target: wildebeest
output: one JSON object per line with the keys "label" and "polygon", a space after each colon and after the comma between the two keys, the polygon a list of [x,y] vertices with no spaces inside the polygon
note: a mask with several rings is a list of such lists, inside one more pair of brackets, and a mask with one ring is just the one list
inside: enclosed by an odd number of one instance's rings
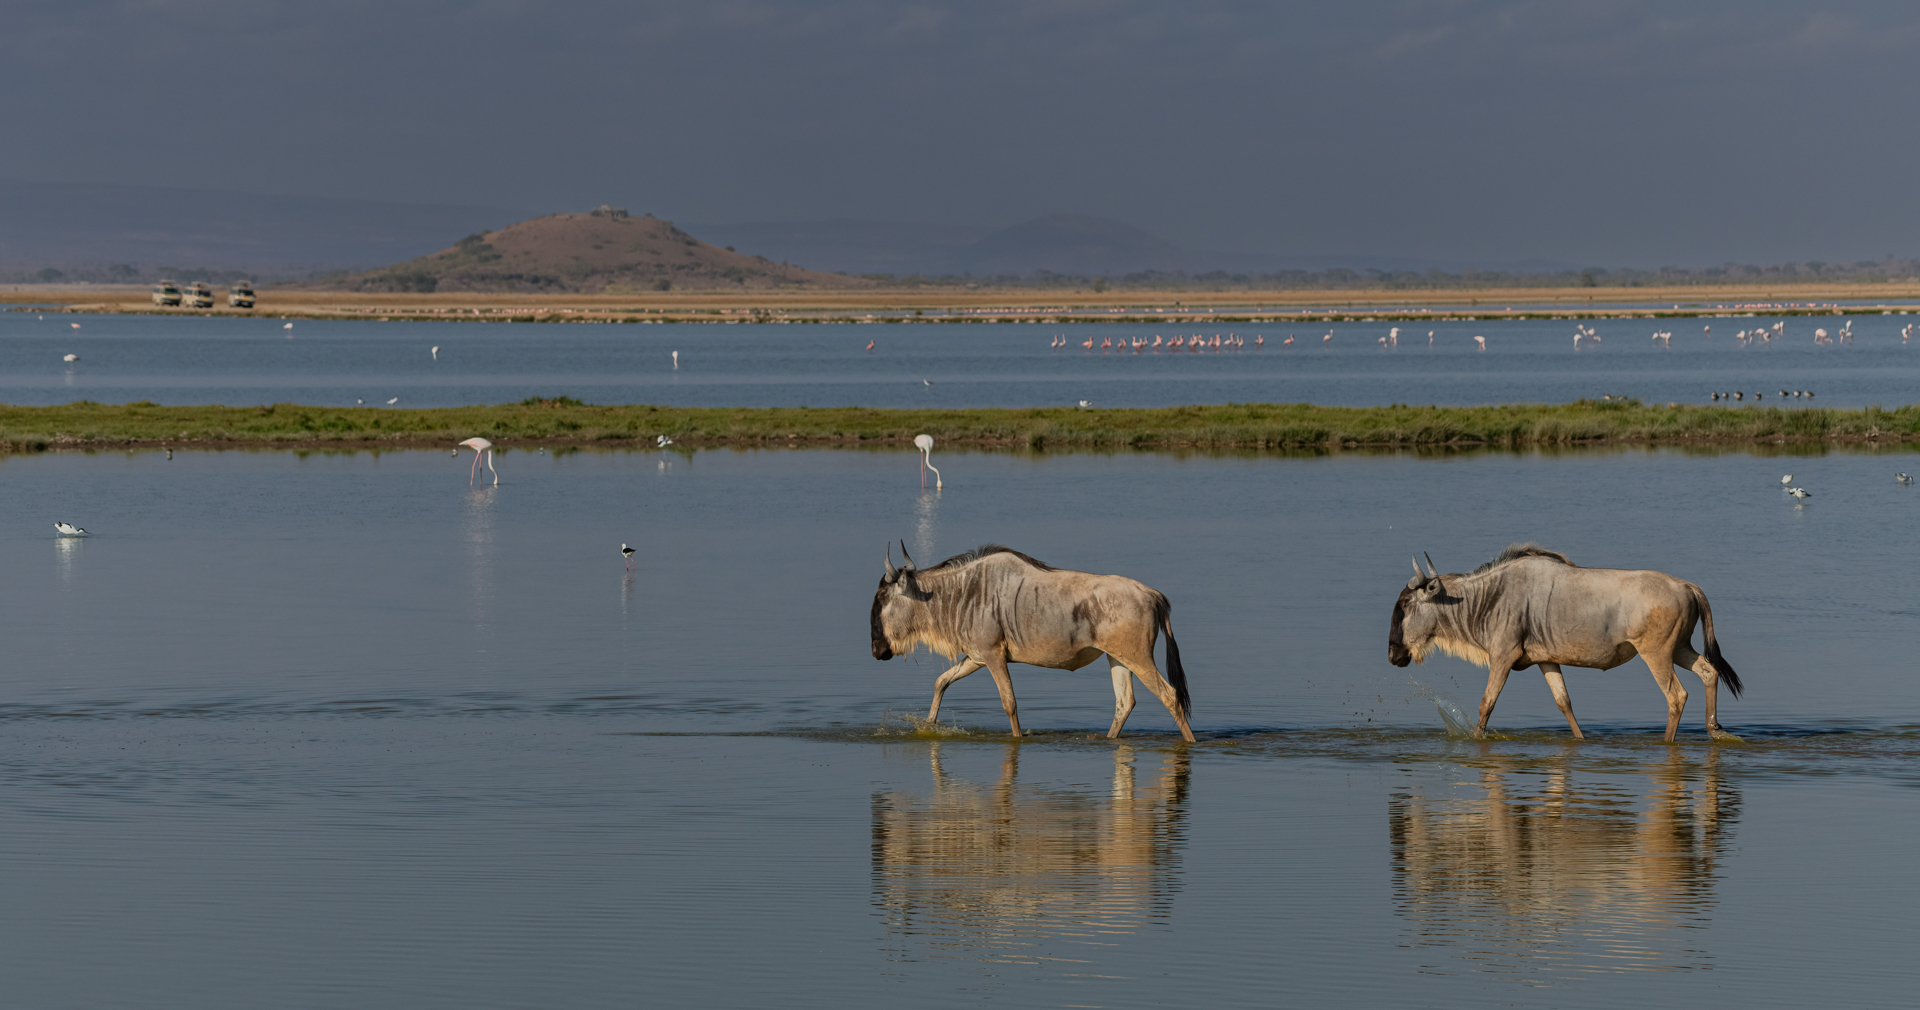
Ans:
{"label": "wildebeest", "polygon": [[[1414,559],[1415,575],[1400,594],[1393,611],[1388,645],[1390,662],[1403,667],[1438,651],[1488,667],[1489,676],[1475,733],[1482,736],[1509,672],[1538,664],[1575,737],[1582,737],[1561,672],[1561,665],[1611,669],[1641,655],[1669,702],[1665,740],[1673,742],[1688,697],[1673,671],[1676,663],[1699,674],[1706,692],[1705,726],[1713,737],[1725,736],[1716,716],[1717,686],[1722,677],[1735,698],[1742,692],[1742,682],[1718,650],[1709,603],[1698,586],[1659,572],[1580,568],[1563,555],[1532,544],[1515,544],[1471,573],[1440,575],[1429,560],[1426,573]],[[1694,651],[1690,643],[1696,620],[1703,626],[1705,656]]]}
{"label": "wildebeest", "polygon": [[[884,576],[876,592],[871,615],[872,655],[883,661],[922,645],[959,662],[937,678],[928,720],[937,718],[944,691],[953,683],[985,666],[992,674],[1014,737],[1022,736],[1008,665],[1014,662],[1073,671],[1108,655],[1116,706],[1108,737],[1117,737],[1135,704],[1130,673],[1167,706],[1186,741],[1195,740],[1188,722],[1190,700],[1178,649],[1170,624],[1170,603],[1164,595],[1130,578],[1057,569],[1003,546],[989,544],[919,571],[908,556],[904,567],[894,567],[887,547]],[[1167,633],[1167,672],[1164,678],[1152,659],[1159,631]]]}

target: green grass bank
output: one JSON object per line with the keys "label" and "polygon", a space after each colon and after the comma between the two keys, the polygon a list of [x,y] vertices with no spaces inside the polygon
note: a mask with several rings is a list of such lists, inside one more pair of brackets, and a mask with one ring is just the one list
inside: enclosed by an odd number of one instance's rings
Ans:
{"label": "green grass bank", "polygon": [[1850,410],[1815,407],[1645,405],[1632,401],[1582,401],[1561,405],[1327,407],[1304,404],[1239,404],[1151,409],[1058,408],[933,410],[846,408],[686,408],[651,406],[595,406],[562,397],[499,405],[427,409],[339,408],[281,404],[246,407],[78,403],[49,407],[0,406],[0,452],[139,445],[370,447],[448,446],[479,434],[503,446],[651,444],[662,434],[683,446],[905,445],[922,432],[945,444],[1031,449],[1553,446],[1606,443],[1829,441],[1920,441],[1920,406]]}

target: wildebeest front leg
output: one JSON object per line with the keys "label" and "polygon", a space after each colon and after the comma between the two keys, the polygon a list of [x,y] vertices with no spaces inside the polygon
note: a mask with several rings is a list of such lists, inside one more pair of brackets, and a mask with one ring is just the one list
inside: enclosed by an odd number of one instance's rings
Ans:
{"label": "wildebeest front leg", "polygon": [[1560,666],[1556,664],[1543,662],[1538,664],[1545,678],[1557,706],[1567,720],[1575,738],[1584,740],[1584,735],[1578,724],[1571,706],[1570,698]]}
{"label": "wildebeest front leg", "polygon": [[970,655],[937,678],[931,705],[927,718],[930,723],[937,720],[944,693],[951,684],[982,668],[983,664],[974,660]]}
{"label": "wildebeest front leg", "polygon": [[1115,703],[1114,718],[1108,735],[1109,739],[1118,737],[1124,724],[1135,706],[1135,699],[1132,683],[1133,673],[1120,662],[1109,657]]}
{"label": "wildebeest front leg", "polygon": [[1017,714],[1017,705],[1014,694],[1011,677],[1006,656],[991,656],[985,664],[993,677],[1001,699],[1004,710],[1009,720],[1011,736],[1020,737],[1022,733]]}
{"label": "wildebeest front leg", "polygon": [[1489,653],[1489,677],[1480,707],[1478,720],[1475,731],[1475,738],[1484,737],[1494,707],[1510,673],[1512,665],[1520,656],[1518,648],[1503,653]]}

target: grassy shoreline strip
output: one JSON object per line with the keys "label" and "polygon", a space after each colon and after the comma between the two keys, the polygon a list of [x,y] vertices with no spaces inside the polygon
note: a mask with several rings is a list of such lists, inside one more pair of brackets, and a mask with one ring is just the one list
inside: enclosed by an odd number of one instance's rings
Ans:
{"label": "grassy shoreline strip", "polygon": [[907,445],[917,433],[932,434],[940,443],[1034,449],[1207,448],[1551,446],[1581,444],[1794,441],[1920,441],[1920,404],[1896,409],[1674,405],[1584,400],[1562,405],[1327,407],[1304,404],[1237,404],[1148,409],[1072,409],[687,408],[656,406],[594,406],[564,397],[498,405],[427,409],[341,408],[281,404],[247,407],[77,403],[50,407],[0,406],[0,453],[128,445],[270,445],[326,447],[447,445],[479,434],[504,446],[519,444],[648,445],[664,434],[684,446],[821,445]]}

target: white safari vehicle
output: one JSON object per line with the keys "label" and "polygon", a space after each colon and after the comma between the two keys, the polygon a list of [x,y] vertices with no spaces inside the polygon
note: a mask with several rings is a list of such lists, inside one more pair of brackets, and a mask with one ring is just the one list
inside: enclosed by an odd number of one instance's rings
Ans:
{"label": "white safari vehicle", "polygon": [[231,285],[227,300],[230,307],[251,309],[255,306],[256,298],[255,291],[249,282],[241,281]]}
{"label": "white safari vehicle", "polygon": [[213,304],[213,295],[211,289],[205,283],[195,282],[182,287],[182,303],[193,308],[211,308]]}
{"label": "white safari vehicle", "polygon": [[153,286],[151,297],[152,303],[161,306],[179,306],[182,301],[182,295],[178,286],[173,281],[162,281]]}

